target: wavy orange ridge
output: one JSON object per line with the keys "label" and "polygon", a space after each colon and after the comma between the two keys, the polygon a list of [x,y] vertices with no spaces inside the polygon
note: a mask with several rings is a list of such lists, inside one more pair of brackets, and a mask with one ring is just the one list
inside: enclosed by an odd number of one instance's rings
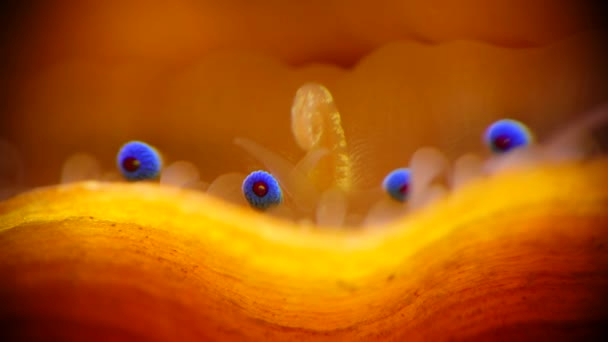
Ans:
{"label": "wavy orange ridge", "polygon": [[[513,338],[531,339],[538,334],[558,340],[599,334],[608,315],[605,297],[608,232],[606,171],[607,159],[582,164],[546,167],[526,172],[507,174],[473,184],[429,209],[380,229],[354,232],[309,230],[241,208],[233,207],[198,192],[145,184],[82,183],[36,190],[0,204],[0,292],[3,304],[0,312],[12,322],[2,332],[16,338],[92,339],[97,338],[152,340],[250,339],[263,340],[407,339],[426,340]],[[519,196],[512,196],[513,189],[522,189]]]}

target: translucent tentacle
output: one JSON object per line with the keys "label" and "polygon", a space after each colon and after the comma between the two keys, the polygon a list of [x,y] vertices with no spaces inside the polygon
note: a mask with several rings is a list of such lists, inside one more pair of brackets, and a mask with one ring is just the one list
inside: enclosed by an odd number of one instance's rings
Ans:
{"label": "translucent tentacle", "polygon": [[101,167],[99,161],[94,157],[90,155],[81,153],[77,153],[69,157],[63,164],[61,176],[61,183],[69,183],[87,180],[97,180],[101,178]]}
{"label": "translucent tentacle", "polygon": [[296,205],[298,209],[307,212],[312,212],[316,206],[319,196],[315,188],[304,173],[284,158],[256,143],[248,139],[242,138],[238,138],[233,142],[245,150],[261,162],[267,168],[269,172],[275,176],[281,185],[284,191]]}
{"label": "translucent tentacle", "polygon": [[320,198],[316,213],[316,221],[317,225],[338,227],[343,225],[345,220],[347,208],[347,204],[345,194],[339,189],[333,188],[324,192]]}
{"label": "translucent tentacle", "polygon": [[295,96],[291,112],[292,131],[296,141],[301,148],[306,151],[322,148],[326,148],[329,152],[329,157],[320,161],[311,173],[312,181],[321,189],[326,189],[335,186],[347,192],[353,185],[353,163],[348,153],[346,138],[341,123],[340,114],[328,89],[319,84],[309,83],[299,88]]}
{"label": "translucent tentacle", "polygon": [[193,164],[189,162],[185,161],[177,161],[168,166],[162,173],[160,177],[160,184],[170,185],[178,187],[185,187],[189,185],[189,184],[193,184],[199,181],[199,172],[197,167]]}
{"label": "translucent tentacle", "polygon": [[476,155],[472,154],[465,154],[459,158],[454,162],[452,174],[451,173],[450,185],[452,190],[455,190],[477,178],[483,177],[482,168],[483,163],[480,157]]}
{"label": "translucent tentacle", "polygon": [[363,226],[378,226],[389,222],[405,215],[407,211],[407,204],[399,202],[387,197],[385,197],[372,205],[363,223]]}
{"label": "translucent tentacle", "polygon": [[545,144],[544,152],[548,160],[579,160],[595,154],[606,153],[608,149],[606,138],[608,135],[608,105],[603,105],[585,116],[584,118],[566,125],[563,129],[554,134]]}
{"label": "translucent tentacle", "polygon": [[422,205],[426,202],[426,197],[425,193],[435,179],[446,172],[448,167],[448,160],[440,151],[434,148],[424,147],[417,150],[412,156],[410,162],[410,167],[412,176],[411,187],[412,189],[410,193],[409,202],[411,208],[416,208]]}
{"label": "translucent tentacle", "polygon": [[242,193],[242,183],[246,176],[246,175],[239,173],[229,173],[220,176],[213,181],[209,186],[207,190],[208,194],[238,205],[249,206]]}

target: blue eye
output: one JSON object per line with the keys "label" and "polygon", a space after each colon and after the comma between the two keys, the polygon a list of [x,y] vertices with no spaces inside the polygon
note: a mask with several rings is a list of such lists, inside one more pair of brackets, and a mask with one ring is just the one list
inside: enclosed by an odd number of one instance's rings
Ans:
{"label": "blue eye", "polygon": [[529,145],[533,140],[532,135],[528,128],[522,123],[518,121],[509,119],[503,119],[496,122],[489,126],[485,133],[484,138],[485,143],[489,146],[492,151],[496,153],[502,153],[507,152],[515,148],[522,147]]}
{"label": "blue eye", "polygon": [[245,178],[242,185],[242,190],[245,197],[252,207],[259,209],[266,209],[272,206],[279,205],[282,201],[282,191],[276,179],[270,174],[264,171],[254,171]]}
{"label": "blue eye", "polygon": [[399,168],[389,173],[385,178],[383,182],[383,189],[393,198],[398,201],[403,202],[407,199],[409,191],[411,178],[411,173],[410,169],[406,168]]}
{"label": "blue eye", "polygon": [[117,166],[125,178],[132,181],[158,178],[162,165],[162,161],[157,151],[152,147],[140,141],[131,141],[121,147],[117,156]]}

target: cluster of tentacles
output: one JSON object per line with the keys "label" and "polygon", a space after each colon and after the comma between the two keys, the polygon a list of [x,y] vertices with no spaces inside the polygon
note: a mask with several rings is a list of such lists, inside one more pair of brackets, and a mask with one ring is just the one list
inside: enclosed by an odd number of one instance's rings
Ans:
{"label": "cluster of tentacles", "polygon": [[[327,226],[367,226],[381,224],[447,196],[451,192],[477,178],[489,176],[508,169],[531,166],[541,163],[586,159],[602,153],[602,147],[594,136],[595,130],[608,122],[608,111],[602,108],[569,125],[546,141],[537,142],[533,133],[524,123],[511,119],[498,120],[480,134],[480,143],[486,144],[487,157],[468,153],[451,162],[438,148],[420,147],[410,158],[408,163],[395,151],[396,168],[374,187],[362,188],[358,185],[354,167],[354,155],[341,124],[341,116],[328,89],[317,83],[308,83],[298,89],[291,110],[292,133],[297,143],[305,153],[303,157],[295,163],[247,138],[237,138],[233,142],[248,152],[264,166],[264,170],[256,170],[248,174],[237,172],[224,174],[209,183],[200,180],[197,166],[185,161],[178,161],[163,167],[163,160],[158,151],[144,142],[132,141],[122,147],[117,156],[117,168],[126,180],[134,181],[159,179],[161,184],[197,189],[239,205],[250,206],[255,209],[298,222]],[[96,158],[86,155],[75,155],[63,165],[62,183],[90,178],[116,180],[118,175],[111,172],[101,176]]]}

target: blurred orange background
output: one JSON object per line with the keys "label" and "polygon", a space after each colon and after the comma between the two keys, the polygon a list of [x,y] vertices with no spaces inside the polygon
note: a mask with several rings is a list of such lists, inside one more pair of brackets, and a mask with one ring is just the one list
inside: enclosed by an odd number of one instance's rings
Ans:
{"label": "blurred orange background", "polygon": [[[13,143],[21,153],[25,164],[27,186],[57,182],[62,162],[73,152],[87,152],[99,157],[105,168],[111,168],[114,154],[120,144],[129,139],[144,139],[156,144],[172,159],[188,159],[198,164],[204,178],[213,178],[220,173],[242,168],[243,153],[229,144],[234,135],[245,135],[267,144],[281,142],[282,154],[295,159],[298,151],[288,132],[288,112],[295,89],[305,80],[323,81],[336,89],[338,83],[348,83],[344,68],[350,68],[371,51],[389,42],[402,40],[428,44],[465,39],[477,40],[507,48],[531,48],[547,45],[574,34],[602,27],[600,3],[559,0],[503,0],[490,2],[481,0],[334,1],[256,1],[132,0],[90,1],[65,0],[24,3],[17,1],[3,3],[3,16],[0,138]],[[381,107],[382,98],[369,105],[380,110],[402,130],[412,119],[400,120],[407,115]],[[596,92],[571,109],[578,110],[603,99],[604,89],[592,82]],[[336,96],[339,107],[347,108],[358,93],[338,89]],[[334,67],[317,67],[294,76],[291,68],[312,64],[329,63]],[[593,61],[581,77],[601,66]],[[573,65],[586,58],[577,57],[565,64]],[[503,109],[528,110],[519,104]],[[366,86],[363,81],[356,89],[365,93]],[[593,51],[582,53],[586,56],[601,55]],[[386,148],[381,146],[367,154],[373,154]],[[197,96],[207,102],[197,106]],[[241,81],[239,90],[233,85]]]}

